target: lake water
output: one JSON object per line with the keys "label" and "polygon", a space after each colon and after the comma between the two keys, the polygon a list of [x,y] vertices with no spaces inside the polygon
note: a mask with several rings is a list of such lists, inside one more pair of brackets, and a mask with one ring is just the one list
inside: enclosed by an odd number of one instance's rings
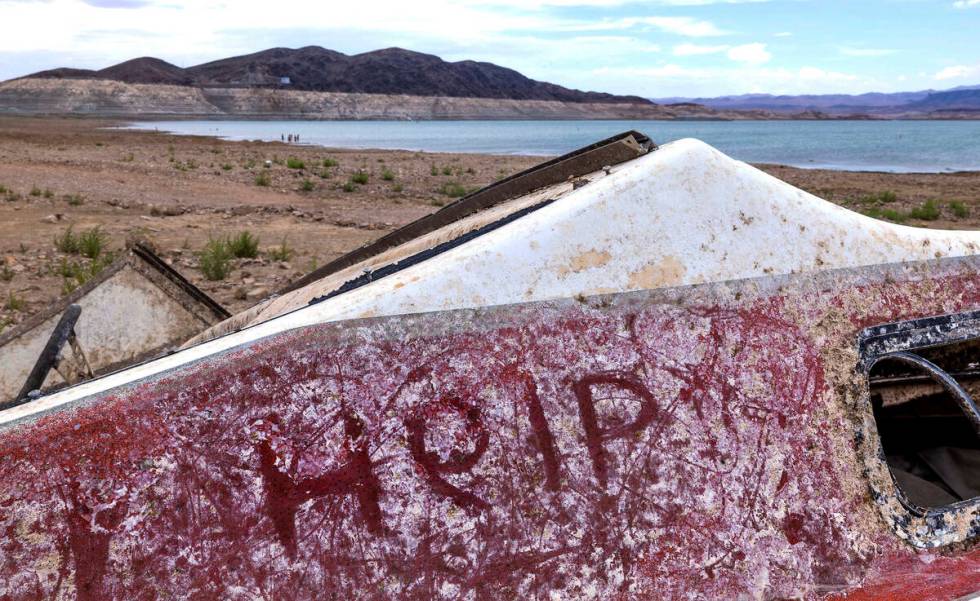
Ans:
{"label": "lake water", "polygon": [[723,122],[687,121],[257,121],[160,121],[131,123],[128,127],[172,132],[177,134],[214,136],[234,140],[279,141],[282,134],[299,134],[302,143],[337,148],[368,148],[494,154],[559,155],[626,130],[639,130],[660,144],[686,137],[699,138],[737,159],[758,163],[777,163],[802,167],[903,172],[928,172],[980,170],[980,121],[745,121]]}

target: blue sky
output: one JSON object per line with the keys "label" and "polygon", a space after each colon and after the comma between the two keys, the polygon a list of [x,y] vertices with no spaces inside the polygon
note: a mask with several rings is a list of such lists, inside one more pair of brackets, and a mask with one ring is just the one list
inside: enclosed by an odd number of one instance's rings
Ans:
{"label": "blue sky", "polygon": [[0,0],[0,80],[56,66],[99,68],[136,56],[152,55],[183,66],[276,46],[319,45],[351,54],[395,45],[440,55],[448,60],[479,59],[514,68],[529,76],[571,87],[654,97],[719,95],[758,92],[783,93],[850,93],[915,90],[980,84],[980,0],[648,0],[640,3],[620,0],[459,0],[452,2],[373,0]]}

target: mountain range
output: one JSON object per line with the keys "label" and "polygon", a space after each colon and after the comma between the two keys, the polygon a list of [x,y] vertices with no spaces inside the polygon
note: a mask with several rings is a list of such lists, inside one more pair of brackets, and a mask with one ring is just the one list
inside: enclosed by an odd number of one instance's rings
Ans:
{"label": "mountain range", "polygon": [[433,55],[393,47],[350,56],[314,45],[296,49],[275,48],[184,68],[154,57],[137,58],[99,70],[62,68],[48,70],[0,83],[0,114],[65,114],[116,117],[290,118],[313,119],[686,119],[709,120],[750,119],[840,119],[847,118],[980,119],[980,86],[968,86],[949,90],[851,95],[782,95],[756,94],[710,98],[648,98],[578,90],[528,78],[517,71],[486,62],[467,60],[450,62]]}

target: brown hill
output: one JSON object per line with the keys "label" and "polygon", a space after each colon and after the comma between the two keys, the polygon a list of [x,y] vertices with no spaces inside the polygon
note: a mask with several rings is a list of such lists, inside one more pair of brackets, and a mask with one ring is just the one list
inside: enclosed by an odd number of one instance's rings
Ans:
{"label": "brown hill", "polygon": [[[131,83],[147,83],[207,87],[283,87],[306,91],[473,98],[483,98],[571,102],[654,105],[649,99],[576,90],[528,78],[516,71],[485,62],[470,61],[448,62],[436,56],[397,48],[390,48],[351,56],[315,46],[296,49],[275,48],[252,54],[224,59],[184,69],[161,60],[147,57],[135,59],[98,71],[60,68],[33,74],[28,78],[57,79],[101,79]],[[288,77],[289,84],[281,84]]]}

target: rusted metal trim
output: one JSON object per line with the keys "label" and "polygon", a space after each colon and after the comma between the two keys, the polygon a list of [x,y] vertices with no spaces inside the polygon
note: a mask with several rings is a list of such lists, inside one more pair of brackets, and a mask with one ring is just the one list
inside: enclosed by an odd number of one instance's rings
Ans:
{"label": "rusted metal trim", "polygon": [[425,217],[421,218],[335,260],[293,282],[279,291],[280,295],[299,289],[311,283],[377,255],[389,249],[436,230],[474,213],[547,186],[559,183],[614,165],[631,160],[657,149],[657,145],[644,134],[631,130],[571,152],[499,181],[464,197]]}
{"label": "rusted metal trim", "polygon": [[153,268],[162,276],[171,282],[187,295],[210,310],[219,321],[229,318],[231,314],[213,299],[191,283],[147,247],[137,243],[131,249],[132,253]]}
{"label": "rusted metal trim", "polygon": [[902,351],[880,357],[878,362],[892,360],[915,366],[927,372],[953,396],[955,400],[971,423],[974,430],[980,437],[980,411],[972,397],[951,375],[930,361],[913,353]]}

